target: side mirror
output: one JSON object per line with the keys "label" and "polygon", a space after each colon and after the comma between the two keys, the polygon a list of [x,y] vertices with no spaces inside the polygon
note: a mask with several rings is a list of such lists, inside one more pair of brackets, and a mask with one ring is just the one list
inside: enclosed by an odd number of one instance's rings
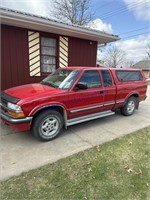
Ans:
{"label": "side mirror", "polygon": [[75,87],[76,91],[77,90],[79,89],[84,90],[88,88],[86,83],[82,82],[78,82]]}

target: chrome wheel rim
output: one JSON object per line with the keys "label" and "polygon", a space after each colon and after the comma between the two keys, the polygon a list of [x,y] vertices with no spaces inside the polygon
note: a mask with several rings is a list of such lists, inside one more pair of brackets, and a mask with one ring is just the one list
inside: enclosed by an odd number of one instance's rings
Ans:
{"label": "chrome wheel rim", "polygon": [[50,136],[52,136],[57,133],[57,132],[59,128],[59,122],[57,118],[53,117],[49,117],[47,118],[42,122],[41,129],[42,134],[47,137]]}
{"label": "chrome wheel rim", "polygon": [[127,110],[129,114],[133,112],[135,108],[135,102],[133,101],[131,101],[128,103]]}

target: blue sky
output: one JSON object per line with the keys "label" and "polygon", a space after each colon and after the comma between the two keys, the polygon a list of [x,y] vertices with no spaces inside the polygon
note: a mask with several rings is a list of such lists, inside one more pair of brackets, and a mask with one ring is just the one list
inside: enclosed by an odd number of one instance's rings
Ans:
{"label": "blue sky", "polygon": [[[95,18],[99,18],[103,20],[103,22],[108,23],[112,25],[113,33],[118,35],[123,38],[142,33],[148,32],[150,29],[150,16],[145,19],[143,17],[144,14],[145,16],[149,10],[150,13],[150,0],[148,5],[148,1],[138,0],[134,1],[134,0],[127,1],[119,0],[93,0],[93,9],[96,11]],[[141,7],[141,12],[145,12],[141,17],[138,17],[137,10],[138,9],[140,10]],[[128,5],[130,4],[132,9],[130,10],[129,10],[127,5]],[[134,31],[136,32],[127,33],[129,34],[126,33],[131,31]],[[136,29],[142,29],[142,30],[135,31]],[[129,4],[128,4],[124,2],[129,2]],[[145,11],[145,6],[147,11],[146,12]],[[149,29],[145,28],[149,26]],[[123,35],[121,34],[124,33]]]}
{"label": "blue sky", "polygon": [[[103,30],[109,33],[117,35],[122,39],[114,44],[115,45],[125,51],[128,59],[136,61],[143,59],[145,59],[147,50],[147,44],[150,40],[150,0],[91,0],[90,8],[95,12],[94,21],[94,28],[99,30]],[[36,14],[44,16],[48,16],[48,7],[53,8],[52,0],[1,0],[0,6],[27,12]],[[148,32],[149,34],[144,34]]]}

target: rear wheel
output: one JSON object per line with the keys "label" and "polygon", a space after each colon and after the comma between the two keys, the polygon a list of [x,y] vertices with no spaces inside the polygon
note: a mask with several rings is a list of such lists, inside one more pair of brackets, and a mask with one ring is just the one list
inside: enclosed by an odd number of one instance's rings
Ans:
{"label": "rear wheel", "polygon": [[51,110],[43,112],[36,117],[33,123],[32,128],[33,133],[35,137],[42,141],[48,141],[53,139],[57,137],[61,131],[63,126],[63,119],[62,115],[58,112],[54,110]]}
{"label": "rear wheel", "polygon": [[126,116],[128,116],[132,115],[135,111],[137,102],[136,98],[132,96],[131,98],[130,96],[125,105],[125,106],[120,109],[122,114]]}

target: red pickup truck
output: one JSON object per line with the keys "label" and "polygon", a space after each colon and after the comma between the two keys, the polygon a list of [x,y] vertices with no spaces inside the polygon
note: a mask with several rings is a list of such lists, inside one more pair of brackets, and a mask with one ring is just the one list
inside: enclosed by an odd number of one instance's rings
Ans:
{"label": "red pickup truck", "polygon": [[146,96],[147,84],[143,71],[139,69],[115,69],[105,68],[83,67],[68,67],[64,68],[60,68],[39,83],[25,85],[12,88],[6,90],[1,93],[1,117],[3,122],[12,128],[22,131],[27,130],[32,130],[33,134],[39,139],[43,141],[47,141],[55,138],[61,131],[63,127],[67,128],[68,126],[94,119],[107,116],[114,114],[116,109],[120,109],[122,114],[128,116],[132,115],[139,105],[139,102],[145,100]]}

